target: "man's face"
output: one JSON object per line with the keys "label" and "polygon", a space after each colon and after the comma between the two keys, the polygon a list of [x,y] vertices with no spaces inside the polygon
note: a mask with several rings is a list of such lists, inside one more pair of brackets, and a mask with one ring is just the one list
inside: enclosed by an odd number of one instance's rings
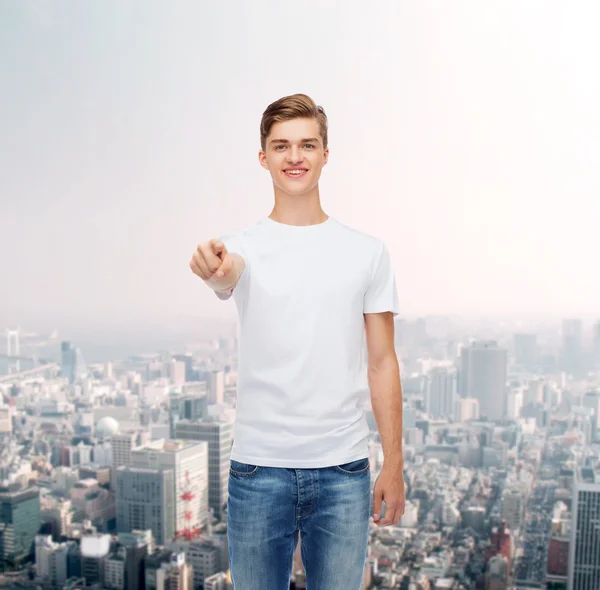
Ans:
{"label": "man's face", "polygon": [[275,186],[285,193],[296,195],[304,194],[313,189],[318,183],[323,166],[327,163],[329,150],[324,148],[317,119],[298,118],[274,124],[266,140],[265,151],[259,151],[259,161],[264,168],[269,170]]}

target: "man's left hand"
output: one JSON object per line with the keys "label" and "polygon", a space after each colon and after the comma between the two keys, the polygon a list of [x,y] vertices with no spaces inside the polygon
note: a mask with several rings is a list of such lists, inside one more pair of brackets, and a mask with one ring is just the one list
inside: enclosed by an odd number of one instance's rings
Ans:
{"label": "man's left hand", "polygon": [[[375,484],[373,494],[373,518],[375,523],[380,526],[393,525],[397,524],[404,512],[405,506],[405,487],[402,467],[386,467],[385,462]],[[384,520],[381,519],[382,501],[385,502],[386,511]]]}

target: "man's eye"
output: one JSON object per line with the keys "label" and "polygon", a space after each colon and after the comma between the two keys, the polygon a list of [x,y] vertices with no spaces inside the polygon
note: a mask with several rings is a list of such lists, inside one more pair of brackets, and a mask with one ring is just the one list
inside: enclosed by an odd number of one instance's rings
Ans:
{"label": "man's eye", "polygon": [[305,147],[308,146],[312,148],[315,147],[313,144],[305,144]]}

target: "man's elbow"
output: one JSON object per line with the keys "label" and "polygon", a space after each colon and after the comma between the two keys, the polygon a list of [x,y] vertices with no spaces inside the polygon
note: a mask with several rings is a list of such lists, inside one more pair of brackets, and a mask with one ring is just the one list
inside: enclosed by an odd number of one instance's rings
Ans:
{"label": "man's elbow", "polygon": [[399,363],[395,352],[384,355],[380,358],[370,359],[368,363],[367,371],[368,375],[390,374],[399,374]]}

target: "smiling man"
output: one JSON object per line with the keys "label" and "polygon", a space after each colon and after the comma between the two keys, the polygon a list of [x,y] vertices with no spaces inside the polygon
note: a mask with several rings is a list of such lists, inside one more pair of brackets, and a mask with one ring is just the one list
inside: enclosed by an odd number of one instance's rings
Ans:
{"label": "smiling man", "polygon": [[[321,206],[318,182],[329,155],[326,113],[309,97],[300,93],[269,104],[261,120],[259,162],[270,174],[274,189],[274,207],[271,214],[245,230],[199,244],[189,265],[223,301],[233,296],[241,323],[236,421],[230,464],[228,511],[228,540],[231,575],[236,590],[289,590],[293,554],[299,537],[308,590],[359,590],[362,586],[371,515],[378,525],[396,524],[404,511],[402,436],[402,396],[398,363],[394,348],[394,317],[398,312],[397,288],[389,254],[383,241],[347,226],[326,214]],[[371,401],[384,453],[384,463],[371,495],[370,466],[368,456],[369,430],[363,410],[364,346],[366,340],[367,372]]]}

